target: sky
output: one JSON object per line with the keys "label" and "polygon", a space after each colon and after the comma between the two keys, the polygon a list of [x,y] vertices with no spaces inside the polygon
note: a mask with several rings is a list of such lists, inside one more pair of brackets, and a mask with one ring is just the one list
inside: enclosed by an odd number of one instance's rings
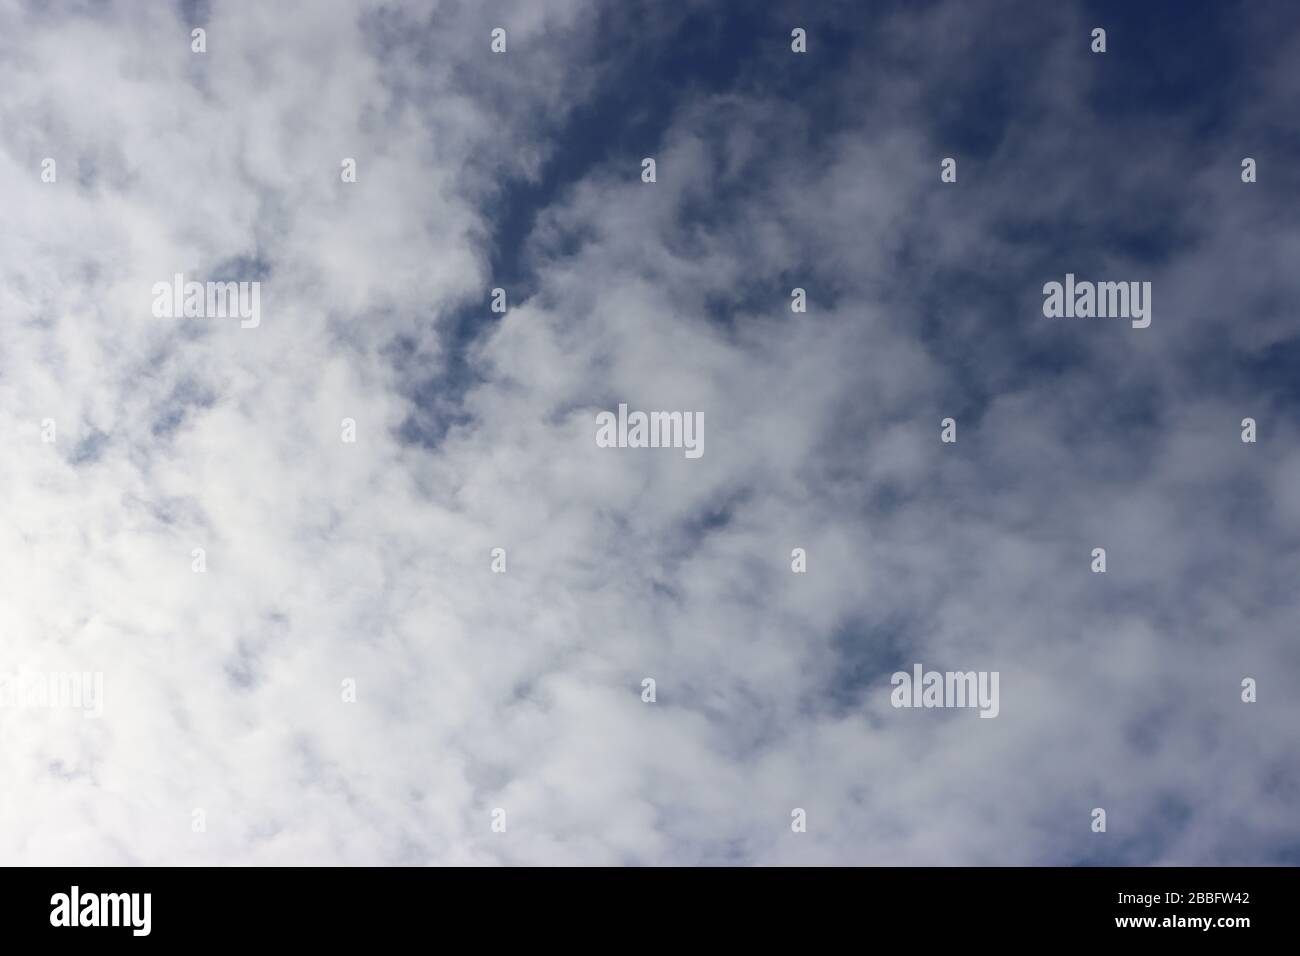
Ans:
{"label": "sky", "polygon": [[[0,690],[68,673],[100,675],[97,711],[0,696],[0,864],[38,865],[1260,865],[1300,863],[1300,201],[1300,11],[1291,3],[533,1],[141,3],[0,1]],[[1000,674],[999,710],[894,707],[892,675],[914,667]],[[1044,315],[1044,283],[1082,280],[1150,283],[1151,323]],[[599,447],[596,416],[619,406],[702,415],[705,449]],[[155,284],[185,280],[259,283],[259,320],[155,314]]]}

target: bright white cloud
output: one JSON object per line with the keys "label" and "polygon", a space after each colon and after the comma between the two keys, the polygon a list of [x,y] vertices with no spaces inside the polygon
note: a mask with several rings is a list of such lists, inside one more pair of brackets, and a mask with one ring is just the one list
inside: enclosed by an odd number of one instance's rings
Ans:
{"label": "bright white cloud", "polygon": [[[1276,782],[1296,769],[1281,729],[1300,716],[1278,686],[1298,665],[1288,642],[1295,600],[1272,589],[1294,569],[1293,461],[1235,442],[1239,407],[1219,397],[1187,405],[1186,383],[1157,359],[1161,428],[1136,464],[1125,436],[1076,430],[1096,396],[1095,365],[1016,383],[1014,354],[981,366],[988,406],[963,418],[957,447],[937,441],[955,384],[944,337],[1023,320],[945,301],[942,331],[926,323],[927,295],[957,263],[996,258],[1019,284],[1034,255],[980,231],[1005,213],[1005,194],[976,194],[969,208],[942,207],[917,167],[939,153],[909,113],[921,91],[901,82],[858,106],[878,120],[810,144],[812,122],[765,93],[689,94],[669,109],[655,186],[639,182],[639,156],[610,155],[549,199],[523,248],[533,288],[471,348],[472,386],[444,377],[449,325],[465,308],[487,308],[500,199],[520,177],[537,179],[568,114],[599,91],[594,9],[522,2],[495,7],[218,5],[200,61],[175,13],[124,4],[51,20],[14,1],[0,7],[0,57],[14,77],[1,88],[0,429],[9,439],[0,467],[0,666],[104,672],[105,714],[0,708],[0,859],[20,863],[1045,863],[1089,857],[1088,810],[1106,805],[1125,862],[1258,861],[1261,844],[1296,838]],[[154,281],[264,269],[261,327],[150,317]],[[891,709],[888,674],[912,663],[1002,671],[1000,718]],[[597,449],[593,415],[618,403],[705,413],[706,456]],[[464,393],[462,421],[424,445],[400,440],[418,384]],[[1268,535],[1234,511],[1222,488],[1273,487],[1276,525]],[[951,30],[952,6],[890,24],[900,45]],[[1079,340],[1086,356],[1108,356],[1119,382],[1151,358],[1106,339]],[[1242,706],[1235,688],[1245,673],[1264,679],[1268,705]],[[512,31],[508,60],[487,52],[497,20]],[[869,68],[854,59],[829,95],[842,96]],[[1086,573],[1094,544],[1111,549],[1106,578]],[[809,314],[789,312],[791,286],[809,288]],[[790,573],[791,548],[808,549],[809,573]],[[809,833],[790,833],[791,808],[808,809]],[[358,159],[358,183],[338,182],[343,157]],[[57,185],[39,180],[45,155],[59,160]],[[1048,60],[1042,99],[1064,94]],[[492,807],[507,809],[507,834],[490,832]],[[490,572],[492,548],[507,549],[508,573]],[[1077,198],[1064,187],[1044,202],[1063,211]],[[645,676],[658,681],[658,702],[640,702]],[[356,444],[340,441],[341,419],[357,421]],[[1152,832],[1153,821],[1182,818],[1178,833]],[[41,443],[42,419],[56,420],[57,442]],[[340,701],[342,680],[356,680],[357,703]],[[191,572],[194,547],[206,549],[206,574]],[[192,809],[206,811],[207,832],[191,833]]]}

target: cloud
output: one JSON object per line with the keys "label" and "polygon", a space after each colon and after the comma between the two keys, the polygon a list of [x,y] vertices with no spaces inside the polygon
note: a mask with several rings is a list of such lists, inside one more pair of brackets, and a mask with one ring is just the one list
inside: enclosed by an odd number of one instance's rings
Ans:
{"label": "cloud", "polygon": [[[1143,66],[1134,49],[1180,62],[1152,19],[1114,20],[1105,63],[1086,51],[1087,23],[1075,7],[1010,19],[1001,4],[891,7],[859,31],[843,5],[810,17],[807,61],[788,52],[790,7],[743,19],[733,9],[518,4],[219,6],[186,14],[109,4],[54,18],[18,2],[0,6],[1,60],[15,78],[0,91],[0,179],[11,185],[0,249],[0,426],[12,438],[1,463],[0,666],[104,672],[104,718],[57,710],[1,709],[0,855],[15,863],[403,864],[842,863],[888,864],[1263,863],[1294,859],[1296,612],[1295,393],[1289,389],[1294,228],[1272,210],[1294,192],[1294,144],[1269,129],[1270,106],[1294,97],[1285,41],[1261,41],[1263,13],[1226,35],[1233,86],[1252,95],[1211,124],[1201,98],[1117,105],[1113,85]],[[1154,283],[1154,324],[1042,318],[1040,288],[1069,271]],[[261,325],[152,318],[149,288],[174,275],[262,281]],[[1001,671],[1001,714],[892,709],[889,675],[918,661],[936,669]],[[618,406],[703,412],[707,454],[595,447],[595,413]],[[1242,185],[1238,162],[1258,152],[1262,182]],[[189,52],[191,22],[208,30],[208,54]],[[511,309],[494,317],[489,290],[505,283]],[[939,183],[939,159],[958,158],[958,184]],[[510,31],[506,56],[487,50],[494,25]],[[1260,680],[1258,704],[1239,701],[1243,676]],[[1259,443],[1238,439],[1246,415],[1260,420]],[[1094,806],[1108,808],[1109,832],[1089,832]],[[958,443],[938,441],[945,416],[958,419]],[[808,833],[790,832],[792,808],[808,810]],[[641,182],[641,157],[656,157],[658,182]],[[43,157],[58,159],[58,183],[40,181]],[[790,311],[794,286],[808,290],[808,313]],[[790,573],[794,547],[807,549],[808,573]],[[1088,570],[1097,546],[1109,552],[1105,576]],[[357,159],[357,183],[339,182],[344,157]],[[631,64],[659,64],[639,91]]]}

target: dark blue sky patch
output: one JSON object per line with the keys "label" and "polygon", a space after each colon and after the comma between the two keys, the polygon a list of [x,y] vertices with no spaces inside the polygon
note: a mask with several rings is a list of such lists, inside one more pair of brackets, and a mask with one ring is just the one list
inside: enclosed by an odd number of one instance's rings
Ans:
{"label": "dark blue sky patch", "polygon": [[179,0],[180,18],[183,24],[190,28],[201,26],[205,28],[210,18],[211,0]]}
{"label": "dark blue sky patch", "polygon": [[[1184,113],[1198,129],[1220,128],[1231,113],[1239,112],[1240,103],[1234,101],[1234,82],[1243,61],[1240,30],[1245,4],[1231,0],[1165,0],[1137,3],[1120,0],[1093,0],[1083,5],[1086,30],[1080,39],[1077,56],[1081,59],[1092,58],[1090,105],[1099,113],[1119,120],[1149,121]],[[1107,53],[1092,54],[1090,33],[1094,26],[1107,29]]]}
{"label": "dark blue sky patch", "polygon": [[886,701],[892,688],[889,682],[892,674],[898,671],[910,671],[918,652],[917,621],[896,616],[882,620],[855,618],[842,622],[830,635],[829,647],[831,655],[825,682],[809,704],[816,711],[828,710],[834,716],[857,710],[865,705],[865,698],[870,693],[880,694]]}
{"label": "dark blue sky patch", "polygon": [[[1300,336],[1275,343],[1254,354],[1237,356],[1220,348],[1207,349],[1202,357],[1208,373],[1203,379],[1212,388],[1230,383],[1237,384],[1234,397],[1244,398],[1251,396],[1286,415],[1294,422],[1300,419]],[[1289,307],[1296,309],[1294,301]]]}
{"label": "dark blue sky patch", "polygon": [[222,282],[242,282],[263,281],[271,275],[271,263],[258,252],[237,255],[213,264],[208,275],[199,280],[186,276],[187,281]]}
{"label": "dark blue sky patch", "polygon": [[[464,409],[463,398],[469,388],[483,380],[482,375],[474,370],[467,352],[478,331],[474,326],[475,322],[491,323],[490,312],[486,302],[478,306],[466,306],[456,310],[448,320],[453,336],[447,352],[440,358],[431,360],[419,352],[415,342],[407,337],[396,337],[385,349],[385,354],[398,371],[402,392],[409,400],[409,412],[398,428],[397,436],[402,443],[434,449],[443,441],[452,428],[470,425],[473,417]],[[431,372],[431,365],[439,370]]]}
{"label": "dark blue sky patch", "polygon": [[216,400],[216,394],[209,386],[192,379],[187,379],[180,382],[164,402],[151,426],[151,433],[157,438],[163,440],[170,439],[195,412],[212,407]]}
{"label": "dark blue sky patch", "polygon": [[110,436],[104,432],[92,426],[87,434],[82,437],[73,448],[68,460],[73,466],[79,466],[93,464],[98,461],[110,443]]}

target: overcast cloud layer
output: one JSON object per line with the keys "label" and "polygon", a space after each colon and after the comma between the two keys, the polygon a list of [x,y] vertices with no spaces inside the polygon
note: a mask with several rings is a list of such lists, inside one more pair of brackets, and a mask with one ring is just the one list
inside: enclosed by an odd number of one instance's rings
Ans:
{"label": "overcast cloud layer", "polygon": [[[753,4],[628,2],[45,4],[0,0],[0,672],[102,671],[103,717],[33,706],[0,708],[0,862],[23,864],[1252,864],[1300,862],[1300,134],[1300,15],[1291,4]],[[892,708],[890,674],[918,662],[931,669],[1000,671],[1000,714]],[[1153,323],[1043,317],[1042,285],[1065,276],[1152,282]],[[706,453],[597,448],[594,416],[618,406],[703,412]],[[152,286],[173,277],[261,281],[261,324],[152,316]],[[1108,53],[1089,52],[1094,26],[1108,28]],[[941,158],[957,158],[958,182],[940,183]],[[807,574],[791,573],[791,549],[807,549]],[[492,288],[507,289],[507,314],[489,310]],[[792,28],[808,30],[808,53],[791,52]],[[656,158],[657,183],[641,182],[641,158]],[[491,549],[507,549],[508,572],[491,572]],[[339,181],[343,158],[357,159],[357,183]],[[496,26],[508,30],[506,54],[488,49]],[[807,289],[807,313],[790,311],[793,287]],[[1245,156],[1258,161],[1258,183],[1240,181]],[[191,53],[192,28],[207,30],[207,53]],[[957,443],[939,441],[943,418],[957,420]],[[1242,418],[1258,421],[1258,442],[1241,442]]]}

